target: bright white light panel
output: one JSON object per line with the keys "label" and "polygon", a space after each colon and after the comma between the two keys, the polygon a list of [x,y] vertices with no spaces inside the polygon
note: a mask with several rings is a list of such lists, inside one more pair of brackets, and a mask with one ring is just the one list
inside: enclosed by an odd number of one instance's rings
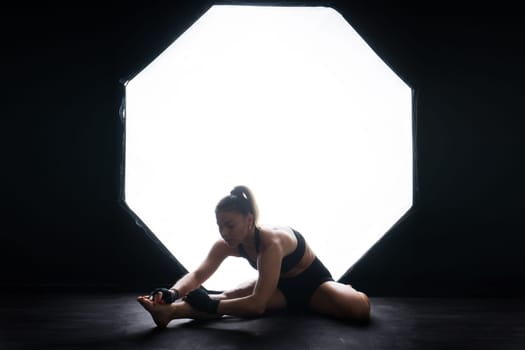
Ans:
{"label": "bright white light panel", "polygon": [[[198,266],[215,240],[220,238],[216,225],[214,211],[216,203],[236,185],[247,185],[253,190],[261,211],[260,223],[291,226],[302,233],[317,254],[337,279],[367,251],[412,205],[412,129],[411,90],[374,52],[339,13],[327,7],[270,7],[215,5],[126,86],[126,149],[125,190],[126,202],[185,267],[191,270]],[[256,272],[243,260],[231,258],[224,263],[204,287],[221,290],[256,277]]]}

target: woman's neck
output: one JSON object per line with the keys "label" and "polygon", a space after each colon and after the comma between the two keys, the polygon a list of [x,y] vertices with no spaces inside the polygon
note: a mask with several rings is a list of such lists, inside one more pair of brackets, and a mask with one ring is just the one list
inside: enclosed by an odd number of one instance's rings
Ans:
{"label": "woman's neck", "polygon": [[255,226],[253,227],[255,228],[250,231],[242,242],[241,244],[246,247],[253,248],[255,249],[258,244],[257,243],[258,238],[255,236],[259,235],[259,229]]}

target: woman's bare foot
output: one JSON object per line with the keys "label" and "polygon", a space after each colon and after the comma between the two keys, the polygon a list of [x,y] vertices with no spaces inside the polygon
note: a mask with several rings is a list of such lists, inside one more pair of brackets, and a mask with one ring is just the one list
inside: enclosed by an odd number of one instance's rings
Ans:
{"label": "woman's bare foot", "polygon": [[167,305],[157,304],[150,300],[149,296],[138,296],[137,300],[151,315],[157,327],[161,328],[165,328],[172,319],[172,305]]}

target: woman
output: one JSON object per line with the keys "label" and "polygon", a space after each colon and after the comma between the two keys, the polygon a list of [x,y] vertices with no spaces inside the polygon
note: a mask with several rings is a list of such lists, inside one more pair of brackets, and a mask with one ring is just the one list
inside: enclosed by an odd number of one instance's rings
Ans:
{"label": "woman", "polygon": [[[247,187],[237,186],[217,204],[215,213],[221,238],[213,245],[206,258],[196,270],[185,275],[169,289],[159,288],[148,295],[138,297],[138,301],[152,316],[154,321],[158,327],[165,327],[171,320],[181,318],[206,319],[228,315],[244,317],[252,317],[261,315],[267,310],[288,308],[294,310],[311,311],[345,320],[367,320],[370,315],[370,304],[367,296],[348,285],[335,282],[330,273],[316,256],[299,232],[287,227],[269,227],[257,225],[258,211],[253,195]],[[221,294],[209,295],[200,287],[217,269],[228,256],[245,257],[258,272],[257,280]]]}

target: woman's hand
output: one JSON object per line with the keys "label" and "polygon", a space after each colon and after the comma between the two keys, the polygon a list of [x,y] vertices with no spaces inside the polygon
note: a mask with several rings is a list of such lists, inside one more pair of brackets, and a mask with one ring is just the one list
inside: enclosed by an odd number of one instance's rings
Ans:
{"label": "woman's hand", "polygon": [[179,297],[177,290],[173,289],[161,288],[156,288],[155,290],[150,293],[150,300],[157,304],[170,304],[177,300]]}
{"label": "woman's hand", "polygon": [[213,299],[210,298],[206,291],[201,288],[198,288],[187,295],[184,300],[194,308],[199,311],[205,312],[211,314],[216,314],[219,304],[219,300]]}

